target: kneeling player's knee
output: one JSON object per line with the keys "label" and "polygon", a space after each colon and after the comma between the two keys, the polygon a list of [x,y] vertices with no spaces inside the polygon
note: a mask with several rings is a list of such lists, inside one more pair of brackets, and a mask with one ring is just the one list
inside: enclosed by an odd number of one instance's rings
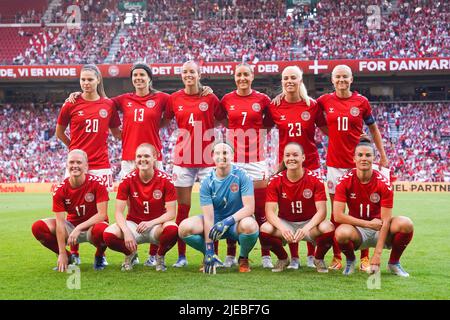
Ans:
{"label": "kneeling player's knee", "polygon": [[245,218],[241,220],[239,224],[239,229],[244,233],[248,233],[248,234],[257,232],[258,230],[258,226],[256,222],[253,218]]}
{"label": "kneeling player's knee", "polygon": [[262,224],[260,228],[260,232],[269,233],[271,233],[273,228],[271,224],[268,222],[264,222],[266,223]]}
{"label": "kneeling player's knee", "polygon": [[400,232],[405,233],[409,233],[413,231],[414,230],[414,226],[412,221],[410,218],[403,216],[399,216],[398,218],[397,216],[398,222],[398,227]]}
{"label": "kneeling player's knee", "polygon": [[347,241],[351,239],[351,234],[347,228],[344,227],[343,228],[341,224],[335,231],[335,238],[338,243],[344,243],[349,242]]}
{"label": "kneeling player's knee", "polygon": [[324,221],[320,224],[320,228],[319,228],[322,233],[326,233],[333,232],[335,229],[333,224],[329,221]]}
{"label": "kneeling player's knee", "polygon": [[192,229],[188,220],[185,220],[181,222],[178,227],[178,234],[180,238],[183,238],[188,236],[192,234]]}

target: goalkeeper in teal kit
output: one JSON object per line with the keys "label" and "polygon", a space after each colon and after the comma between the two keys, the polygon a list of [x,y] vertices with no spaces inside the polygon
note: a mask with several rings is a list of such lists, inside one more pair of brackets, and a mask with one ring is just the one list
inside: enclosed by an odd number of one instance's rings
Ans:
{"label": "goalkeeper in teal kit", "polygon": [[215,167],[201,183],[200,194],[200,200],[202,215],[191,217],[183,221],[179,227],[179,236],[190,246],[204,254],[204,272],[211,274],[216,273],[216,265],[223,265],[214,252],[214,241],[227,238],[237,240],[240,245],[239,272],[250,272],[248,256],[257,241],[259,233],[258,225],[253,216],[255,205],[252,180],[245,171],[232,164],[233,154],[233,149],[228,143],[220,142],[215,144],[212,151]]}

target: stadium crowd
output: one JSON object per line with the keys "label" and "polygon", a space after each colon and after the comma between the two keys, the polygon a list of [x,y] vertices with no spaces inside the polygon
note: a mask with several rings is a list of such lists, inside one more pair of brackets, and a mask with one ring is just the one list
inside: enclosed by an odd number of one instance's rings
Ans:
{"label": "stadium crowd", "polygon": [[[382,103],[373,105],[375,115],[385,143],[385,148],[391,165],[398,180],[403,181],[450,182],[450,169],[448,161],[450,154],[450,140],[444,138],[443,133],[448,131],[448,121],[450,114],[450,105],[446,103]],[[0,132],[0,183],[11,182],[59,182],[64,174],[65,158],[67,154],[67,148],[55,138],[56,116],[60,106],[49,103],[17,103],[0,105],[0,123],[7,123]],[[169,126],[160,131],[163,147],[163,168],[170,174],[172,170],[172,153],[176,138],[176,124],[172,121]],[[277,168],[276,157],[278,150],[278,136],[275,129],[269,135],[266,147],[268,155],[267,162],[272,172]],[[117,181],[120,169],[121,147],[119,142],[110,137],[109,144],[109,152],[114,175]],[[323,165],[326,153],[327,138],[317,133],[316,140]],[[394,125],[398,119],[399,125]]]}
{"label": "stadium crowd", "polygon": [[[320,0],[316,7],[303,7],[300,15],[296,9],[288,15],[283,1],[254,0],[250,1],[162,1],[147,0],[147,10],[133,16],[132,23],[124,25],[125,13],[118,10],[117,0],[106,3],[78,0],[84,25],[82,30],[57,29],[53,27],[38,28],[30,37],[30,46],[16,57],[14,64],[54,64],[104,62],[116,35],[121,31],[119,48],[114,57],[114,63],[128,63],[142,60],[151,63],[171,63],[194,59],[201,61],[280,60],[390,58],[449,56],[450,38],[448,29],[449,3],[442,1],[375,1],[370,5],[379,4],[380,14],[371,12],[366,1],[342,1]],[[66,10],[71,1],[65,1],[52,17],[58,22],[67,22]],[[45,35],[48,40],[32,41]]]}

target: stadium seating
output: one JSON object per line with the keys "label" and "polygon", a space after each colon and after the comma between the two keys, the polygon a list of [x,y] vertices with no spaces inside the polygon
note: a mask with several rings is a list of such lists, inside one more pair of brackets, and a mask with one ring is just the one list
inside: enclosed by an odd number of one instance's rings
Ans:
{"label": "stadium seating", "polygon": [[10,1],[0,1],[0,23],[39,23],[45,10],[47,9],[49,0],[15,0],[14,2]]}
{"label": "stadium seating", "polygon": [[[399,181],[422,181],[431,182],[448,181],[450,170],[448,160],[450,156],[449,139],[444,134],[448,128],[447,124],[450,114],[450,103],[382,103],[373,105],[376,118],[383,138],[390,163]],[[9,126],[0,132],[0,183],[7,182],[55,182],[60,181],[64,174],[64,163],[60,160],[66,158],[67,148],[57,140],[54,134],[59,107],[48,103],[17,103],[15,104],[0,105],[0,122],[4,123],[7,119]],[[172,153],[176,140],[177,133],[176,124],[172,121],[168,127],[160,131],[162,141],[170,141],[163,146],[164,169],[168,172],[172,173]],[[276,130],[272,130],[267,142],[268,157],[267,162],[272,173],[277,169],[277,159],[278,138]],[[109,145],[109,155],[116,181],[120,170],[121,145],[110,136]],[[325,160],[327,140],[318,132],[316,136],[323,169]],[[401,120],[398,129],[395,123],[395,117]]]}

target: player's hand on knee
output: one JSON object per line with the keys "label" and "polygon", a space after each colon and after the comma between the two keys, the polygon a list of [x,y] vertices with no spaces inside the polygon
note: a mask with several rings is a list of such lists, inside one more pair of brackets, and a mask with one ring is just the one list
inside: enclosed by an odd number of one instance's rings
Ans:
{"label": "player's hand on knee", "polygon": [[307,236],[309,232],[307,231],[302,228],[301,228],[297,230],[294,237],[294,241],[297,242],[301,241],[302,240]]}
{"label": "player's hand on knee", "polygon": [[230,216],[223,220],[216,223],[211,229],[209,233],[209,238],[214,241],[216,241],[220,239],[225,233],[229,228],[231,226],[235,223],[233,216]]}
{"label": "player's hand on knee", "polygon": [[139,233],[143,233],[147,231],[152,228],[153,224],[149,221],[146,222],[141,222],[138,226],[136,230]]}
{"label": "player's hand on knee", "polygon": [[375,231],[379,231],[381,229],[382,225],[382,220],[376,218],[369,221],[369,228],[375,230]]}
{"label": "player's hand on knee", "polygon": [[77,240],[81,232],[76,228],[71,232],[71,233],[68,238],[68,245],[72,246],[77,244]]}
{"label": "player's hand on knee", "polygon": [[295,242],[294,235],[291,230],[286,228],[286,229],[281,230],[282,235],[285,240],[290,243]]}
{"label": "player's hand on knee", "polygon": [[124,236],[124,240],[126,248],[131,251],[134,252],[137,250],[137,244],[135,239],[133,235],[128,233],[125,233]]}

